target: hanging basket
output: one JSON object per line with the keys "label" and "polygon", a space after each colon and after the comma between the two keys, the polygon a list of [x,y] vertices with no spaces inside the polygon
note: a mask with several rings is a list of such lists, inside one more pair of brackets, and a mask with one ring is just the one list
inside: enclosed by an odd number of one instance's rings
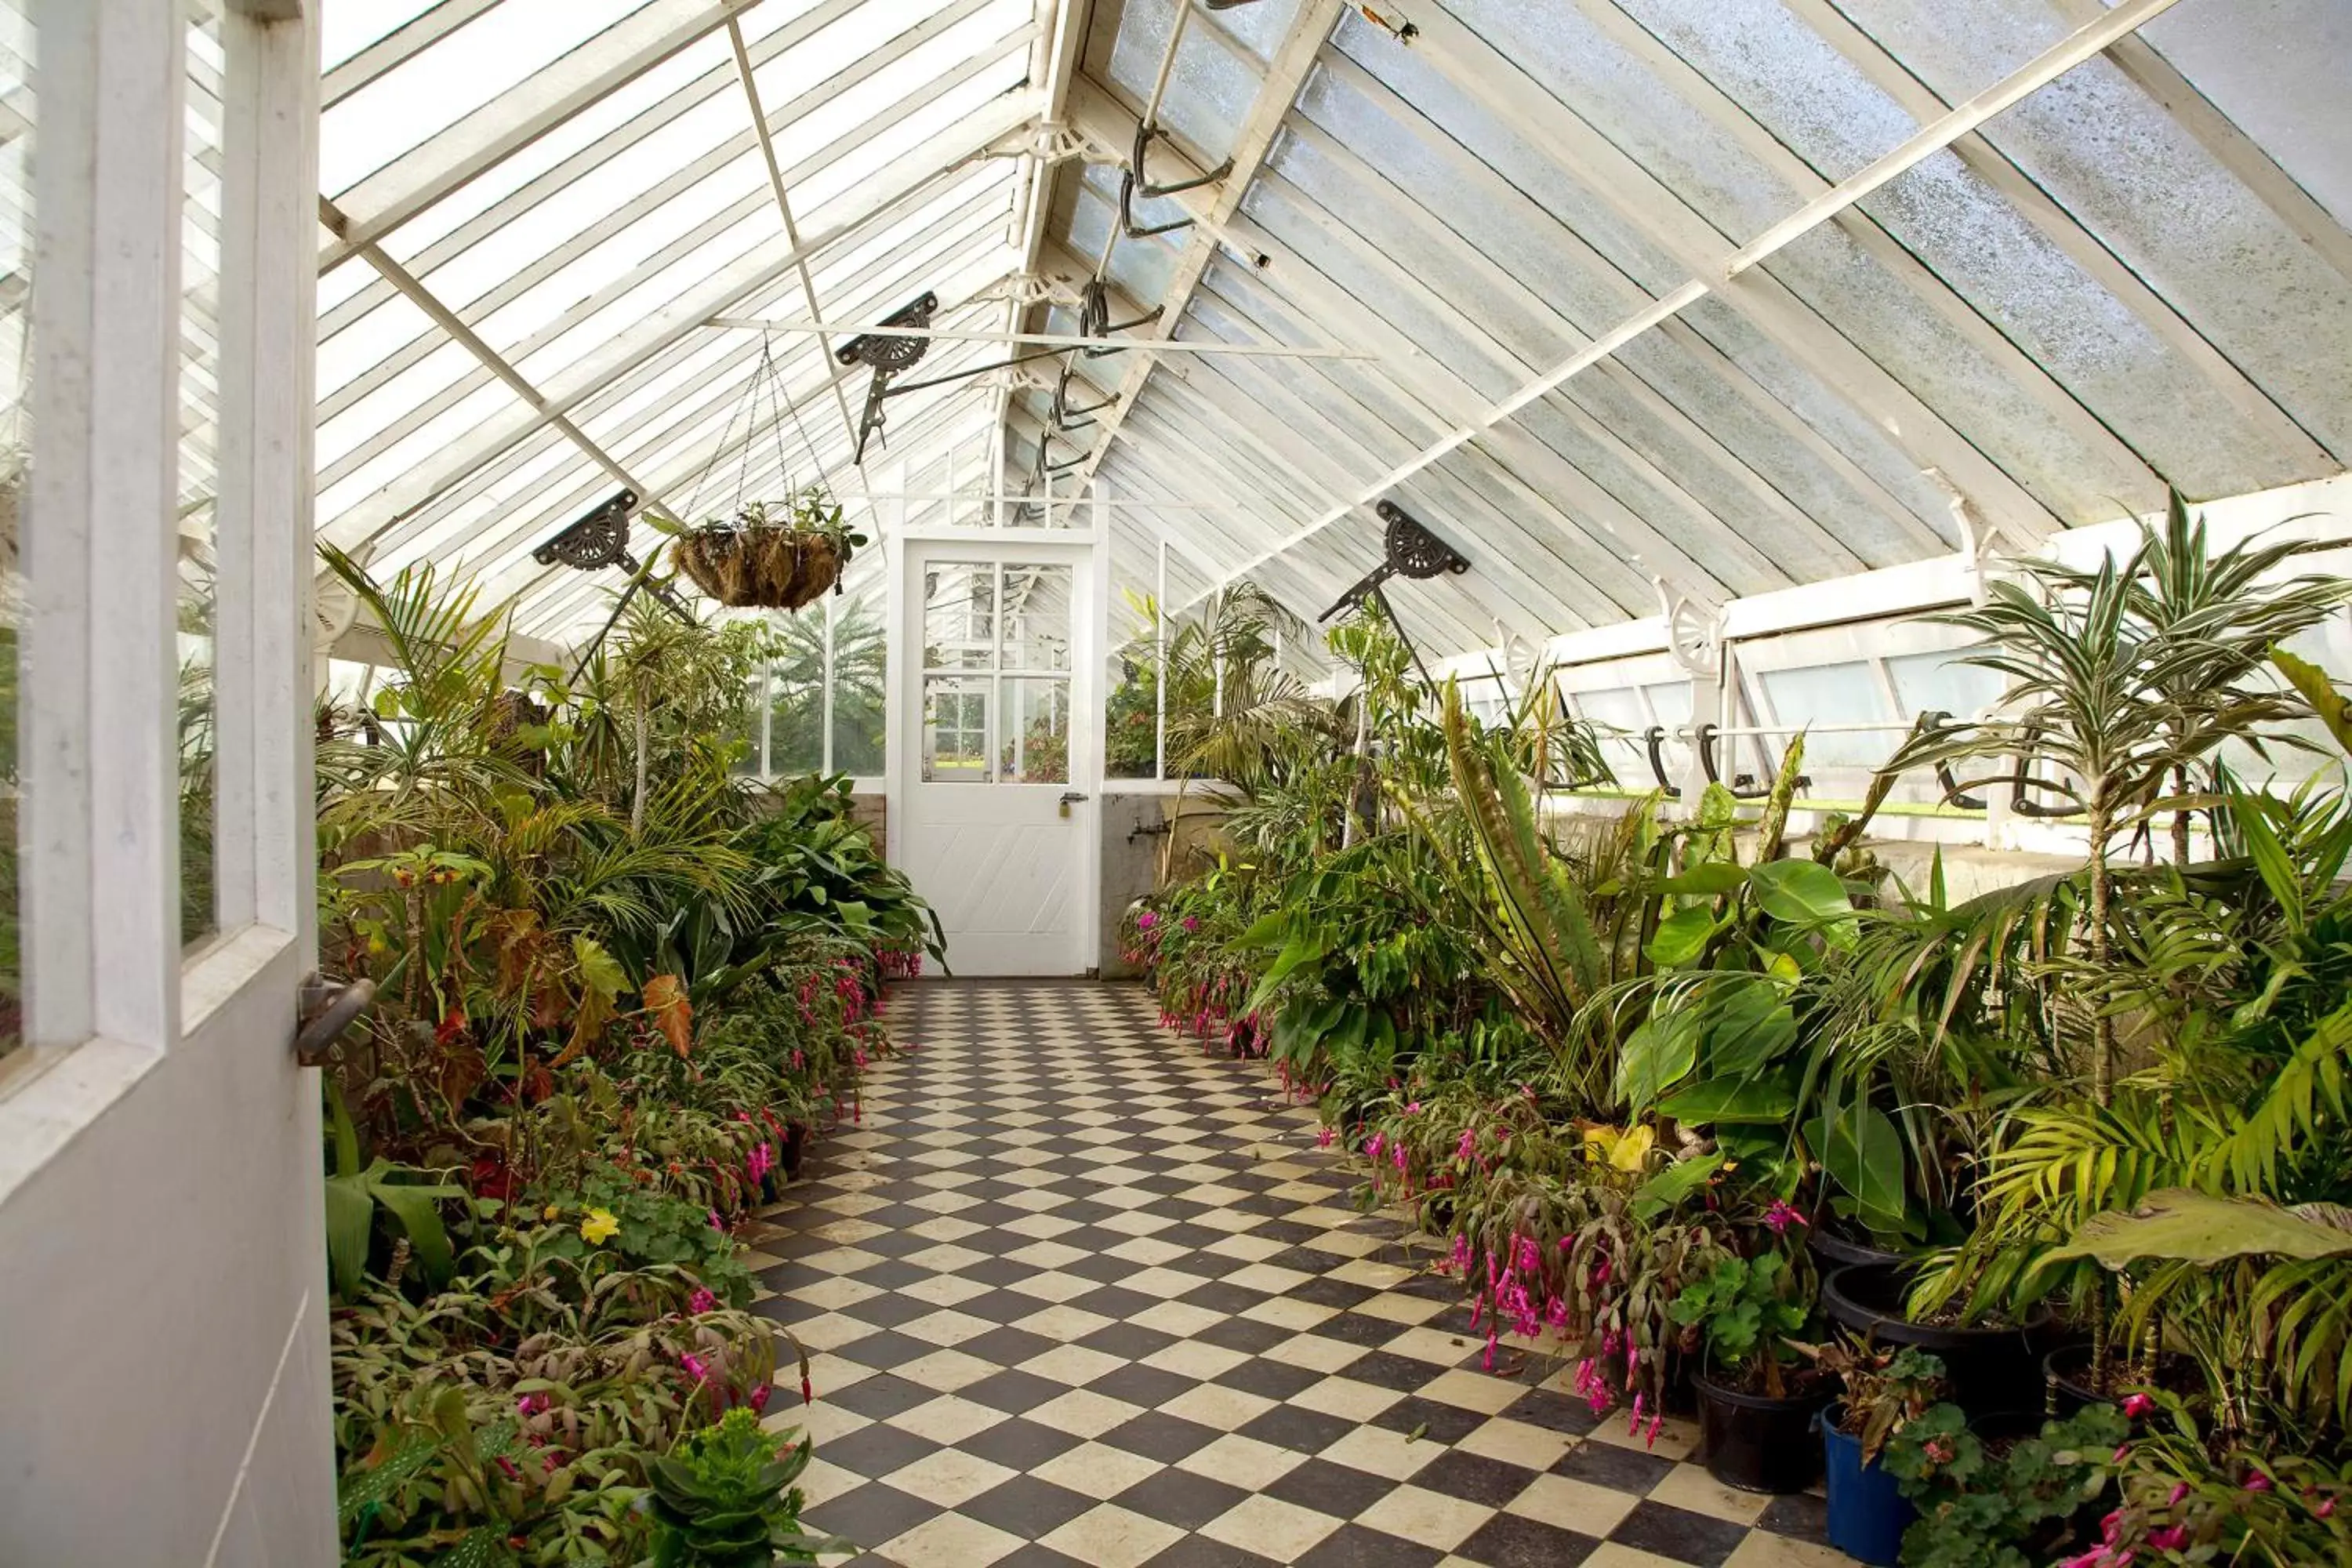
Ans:
{"label": "hanging basket", "polygon": [[805,499],[793,507],[776,509],[792,521],[771,521],[766,506],[757,502],[744,507],[733,522],[714,522],[681,534],[673,551],[676,563],[708,595],[729,606],[799,610],[835,586],[859,538],[842,529],[839,510]]}

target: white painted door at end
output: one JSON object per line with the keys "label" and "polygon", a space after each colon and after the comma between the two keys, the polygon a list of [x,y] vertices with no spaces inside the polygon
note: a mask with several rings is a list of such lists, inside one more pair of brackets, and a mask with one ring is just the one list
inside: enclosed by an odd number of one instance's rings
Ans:
{"label": "white painted door at end", "polygon": [[916,543],[907,552],[906,640],[915,657],[903,660],[902,698],[913,718],[912,753],[905,762],[905,818],[895,834],[899,861],[941,921],[950,972],[959,976],[1069,976],[1093,968],[1092,937],[1098,660],[1092,654],[1095,585],[1085,544]]}

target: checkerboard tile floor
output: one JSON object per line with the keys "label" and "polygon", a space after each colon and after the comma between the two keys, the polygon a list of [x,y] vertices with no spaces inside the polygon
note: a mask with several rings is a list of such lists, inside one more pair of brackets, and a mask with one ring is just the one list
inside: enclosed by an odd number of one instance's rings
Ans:
{"label": "checkerboard tile floor", "polygon": [[807,1521],[866,1548],[854,1563],[920,1568],[1248,1568],[1275,1563],[1359,1568],[1480,1564],[1491,1568],[1825,1568],[1846,1561],[1821,1543],[1818,1499],[1765,1499],[1726,1490],[1688,1460],[1691,1429],[1672,1424],[1652,1449],[1568,1394],[1557,1363],[1489,1373],[1454,1283],[1423,1271],[1433,1246],[1396,1216],[1359,1213],[1345,1163],[1316,1148],[1312,1110],[1286,1104],[1260,1065],[1217,1059],[1157,1028],[1150,994],[1124,985],[930,982],[898,988],[890,1005],[898,1037],[917,1047],[883,1064],[870,1080],[862,1125],[830,1135],[751,1237],[766,1292],[756,1310],[792,1329],[812,1353],[817,1403],[803,1409],[792,1386],[770,1425],[804,1425],[816,1437]]}

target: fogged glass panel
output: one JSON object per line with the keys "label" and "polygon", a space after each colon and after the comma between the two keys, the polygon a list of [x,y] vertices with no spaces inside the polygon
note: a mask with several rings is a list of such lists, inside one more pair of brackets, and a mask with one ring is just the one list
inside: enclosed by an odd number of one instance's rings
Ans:
{"label": "fogged glass panel", "polygon": [[1107,672],[1105,725],[1106,776],[1114,779],[1152,779],[1159,774],[1159,663],[1157,644],[1148,638],[1109,659]]}
{"label": "fogged glass panel", "polygon": [[2002,678],[1993,671],[1961,662],[1961,652],[1953,649],[1888,658],[1885,662],[1906,719],[1925,712],[1942,711],[1962,721],[1981,714],[1997,701],[2002,689]]}
{"label": "fogged glass panel", "polygon": [[1001,668],[1010,670],[1066,671],[1070,668],[1074,574],[1071,566],[1006,563],[1003,568],[1001,607],[1002,640]]}
{"label": "fogged glass panel", "polygon": [[1070,683],[1065,679],[1007,679],[1002,681],[1005,722],[999,746],[1000,782],[1024,784],[1066,784],[1070,777]]}
{"label": "fogged glass panel", "polygon": [[934,676],[925,679],[922,726],[922,779],[931,783],[989,783],[989,714],[992,679],[986,677]]}
{"label": "fogged glass panel", "polygon": [[[1807,729],[1804,761],[1808,767],[1872,768],[1883,762],[1901,737],[1894,731],[1845,731],[1818,728],[1889,720],[1874,675],[1867,663],[1858,661],[1761,672],[1758,676],[1775,725]],[[1765,754],[1777,760],[1792,736],[1778,732],[1763,737]]]}
{"label": "fogged glass panel", "polygon": [[209,0],[193,0],[185,33],[186,122],[183,152],[182,283],[178,465],[178,620],[182,937],[185,945],[199,944],[217,930],[215,891],[215,526],[217,345],[214,325],[220,253],[221,88],[225,72],[219,22]]}
{"label": "fogged glass panel", "polygon": [[1617,778],[1637,787],[1650,779],[1649,767],[1641,738],[1649,721],[1638,692],[1631,688],[1575,692],[1569,697],[1571,710],[1594,726],[1602,737],[1602,751]]}
{"label": "fogged glass panel", "polygon": [[17,764],[18,632],[26,600],[21,533],[31,431],[27,409],[29,364],[29,291],[33,277],[33,162],[37,117],[32,0],[0,0],[0,100],[11,106],[17,119],[11,134],[0,139],[0,1058],[14,1051],[22,1039],[16,850],[23,796]]}
{"label": "fogged glass panel", "polygon": [[772,775],[795,775],[824,770],[824,710],[825,670],[825,616],[821,604],[795,616],[776,617],[774,631],[783,649],[769,666],[767,687],[768,772]]}
{"label": "fogged glass panel", "polygon": [[743,707],[740,728],[735,737],[740,747],[730,765],[730,772],[738,777],[759,777],[765,772],[765,734],[768,701],[764,674],[752,681]]}
{"label": "fogged glass panel", "polygon": [[995,633],[996,569],[992,563],[941,563],[927,568],[924,584],[924,658],[927,669],[986,669],[992,666]]}
{"label": "fogged glass panel", "polygon": [[877,566],[828,602],[832,614],[831,742],[830,771],[859,777],[877,777],[884,772],[886,750],[887,647],[883,574]]}

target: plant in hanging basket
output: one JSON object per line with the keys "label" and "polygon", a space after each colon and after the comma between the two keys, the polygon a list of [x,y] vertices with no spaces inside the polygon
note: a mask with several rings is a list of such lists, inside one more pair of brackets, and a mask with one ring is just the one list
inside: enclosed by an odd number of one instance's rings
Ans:
{"label": "plant in hanging basket", "polygon": [[673,552],[680,568],[708,595],[727,605],[799,609],[835,587],[854,552],[867,541],[846,526],[842,510],[819,490],[810,490],[779,506],[756,501],[744,504],[730,521],[713,521],[680,535]]}

